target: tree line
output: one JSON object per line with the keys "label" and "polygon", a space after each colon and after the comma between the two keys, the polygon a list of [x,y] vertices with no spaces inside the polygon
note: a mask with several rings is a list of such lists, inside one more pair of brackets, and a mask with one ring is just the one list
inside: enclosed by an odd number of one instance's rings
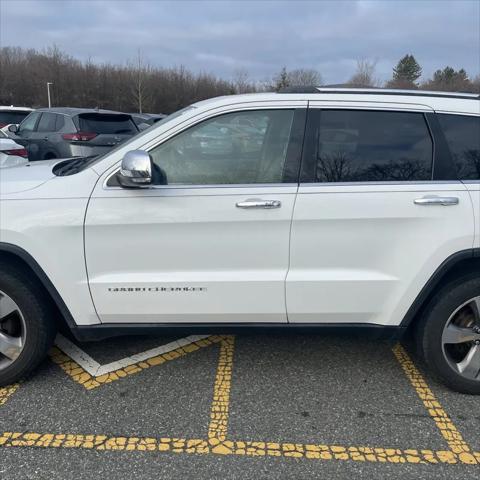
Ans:
{"label": "tree line", "polygon": [[[324,85],[321,72],[314,69],[300,69],[288,70],[285,66],[270,79],[261,82],[253,81],[246,70],[237,70],[229,80],[207,73],[193,73],[183,66],[168,68],[155,67],[149,64],[139,51],[136,58],[124,65],[116,65],[108,63],[96,64],[92,60],[80,61],[53,46],[43,51],[13,47],[1,47],[0,52],[0,105],[31,106],[37,108],[46,105],[46,82],[52,82],[52,105],[77,107],[102,108],[131,112],[171,113],[196,101],[221,95],[265,91],[278,91],[288,86]],[[386,82],[381,82],[376,75],[376,61],[364,59],[358,61],[355,71],[347,82],[340,86],[363,87],[421,89],[480,93],[480,75],[471,80],[464,69],[456,70],[449,66],[437,70],[430,79],[422,80],[422,68],[413,55],[407,54],[392,68],[392,78]]]}

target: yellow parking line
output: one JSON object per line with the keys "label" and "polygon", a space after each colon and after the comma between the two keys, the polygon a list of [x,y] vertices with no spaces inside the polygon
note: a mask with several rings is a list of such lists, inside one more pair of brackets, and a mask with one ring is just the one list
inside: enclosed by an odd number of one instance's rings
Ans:
{"label": "yellow parking line", "polygon": [[[317,460],[331,460],[406,464],[473,464],[468,459],[449,451],[418,450],[414,449],[404,450],[384,448],[360,447],[332,445],[267,442],[263,441],[223,441],[224,448],[220,451],[211,445],[211,440],[178,438],[126,437],[99,435],[89,435],[38,433],[4,432],[0,437],[0,447],[76,448],[81,449],[135,451],[164,452],[198,454],[207,454],[287,457]],[[480,453],[475,454],[480,460]]]}
{"label": "yellow parking line", "polygon": [[[230,395],[231,384],[233,364],[234,342],[235,336],[225,336],[221,342],[220,347],[220,351],[215,382],[212,405],[211,404],[210,422],[208,432],[208,439],[217,439],[220,441],[225,441],[228,428],[228,422]],[[220,445],[218,448],[222,448]]]}
{"label": "yellow parking line", "polygon": [[17,383],[4,387],[0,387],[0,406],[4,405],[10,396],[16,392],[19,387],[19,383]]}
{"label": "yellow parking line", "polygon": [[75,381],[88,390],[96,388],[100,386],[140,372],[153,366],[156,366],[175,359],[200,349],[222,341],[224,337],[220,336],[211,336],[207,338],[195,341],[171,351],[155,356],[145,360],[114,371],[110,373],[98,376],[92,376],[77,363],[55,346],[50,352],[50,356],[54,363],[58,365]]}
{"label": "yellow parking line", "polygon": [[393,352],[414,389],[446,441],[452,452],[458,455],[460,459],[466,463],[477,463],[476,455],[472,453],[470,448],[427,384],[422,375],[416,367],[403,347],[399,343],[393,348]]}

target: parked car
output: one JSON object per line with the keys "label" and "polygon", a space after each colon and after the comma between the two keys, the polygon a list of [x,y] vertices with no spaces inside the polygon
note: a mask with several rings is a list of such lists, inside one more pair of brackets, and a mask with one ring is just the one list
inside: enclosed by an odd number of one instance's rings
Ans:
{"label": "parked car", "polygon": [[24,118],[29,115],[32,111],[32,109],[27,107],[17,107],[13,106],[0,106],[0,131],[2,131],[8,135],[8,126],[14,124],[18,124],[22,122]]}
{"label": "parked car", "polygon": [[138,128],[142,131],[166,117],[166,115],[162,114],[150,114],[146,113],[142,114],[138,113],[133,113],[129,115],[131,115]]}
{"label": "parked car", "polygon": [[411,331],[431,371],[454,390],[480,395],[480,108],[479,95],[393,90],[320,89],[291,92],[229,96],[203,101],[170,116],[101,157],[50,161],[2,171],[0,197],[0,385],[16,382],[42,361],[54,338],[58,322],[80,340],[93,340],[115,335],[159,332],[174,328],[190,332],[223,332],[254,328],[294,330],[332,328],[401,337]]}
{"label": "parked car", "polygon": [[0,168],[6,168],[28,163],[28,154],[24,146],[18,144],[13,140],[9,138],[6,134],[0,131]]}
{"label": "parked car", "polygon": [[138,129],[130,115],[106,110],[70,108],[37,109],[26,117],[18,127],[14,126],[9,127],[10,131],[15,134],[13,138],[27,148],[30,161],[49,159],[99,155],[104,153],[138,133]]}

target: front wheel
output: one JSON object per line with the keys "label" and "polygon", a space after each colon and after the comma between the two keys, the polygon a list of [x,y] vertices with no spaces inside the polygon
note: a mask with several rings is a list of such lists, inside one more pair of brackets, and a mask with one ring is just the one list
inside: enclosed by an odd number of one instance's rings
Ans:
{"label": "front wheel", "polygon": [[417,333],[419,346],[429,367],[440,380],[455,391],[470,394],[480,394],[480,278],[472,277],[451,284],[440,291],[432,300],[427,308]]}
{"label": "front wheel", "polygon": [[0,387],[8,385],[21,379],[29,373],[42,361],[53,342],[55,335],[55,327],[51,311],[44,293],[34,281],[26,274],[11,267],[0,267]]}

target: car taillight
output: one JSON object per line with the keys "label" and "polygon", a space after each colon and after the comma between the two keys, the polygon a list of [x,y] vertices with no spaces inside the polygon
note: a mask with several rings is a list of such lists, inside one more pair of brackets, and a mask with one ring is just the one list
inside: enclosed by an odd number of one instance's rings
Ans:
{"label": "car taillight", "polygon": [[7,155],[11,155],[20,156],[26,158],[28,158],[28,153],[26,149],[22,148],[23,149],[16,149],[6,150],[2,150],[1,153],[3,153]]}
{"label": "car taillight", "polygon": [[96,137],[97,135],[96,133],[88,132],[75,132],[77,133],[73,133],[63,134],[62,136],[64,140],[73,141],[88,141]]}

